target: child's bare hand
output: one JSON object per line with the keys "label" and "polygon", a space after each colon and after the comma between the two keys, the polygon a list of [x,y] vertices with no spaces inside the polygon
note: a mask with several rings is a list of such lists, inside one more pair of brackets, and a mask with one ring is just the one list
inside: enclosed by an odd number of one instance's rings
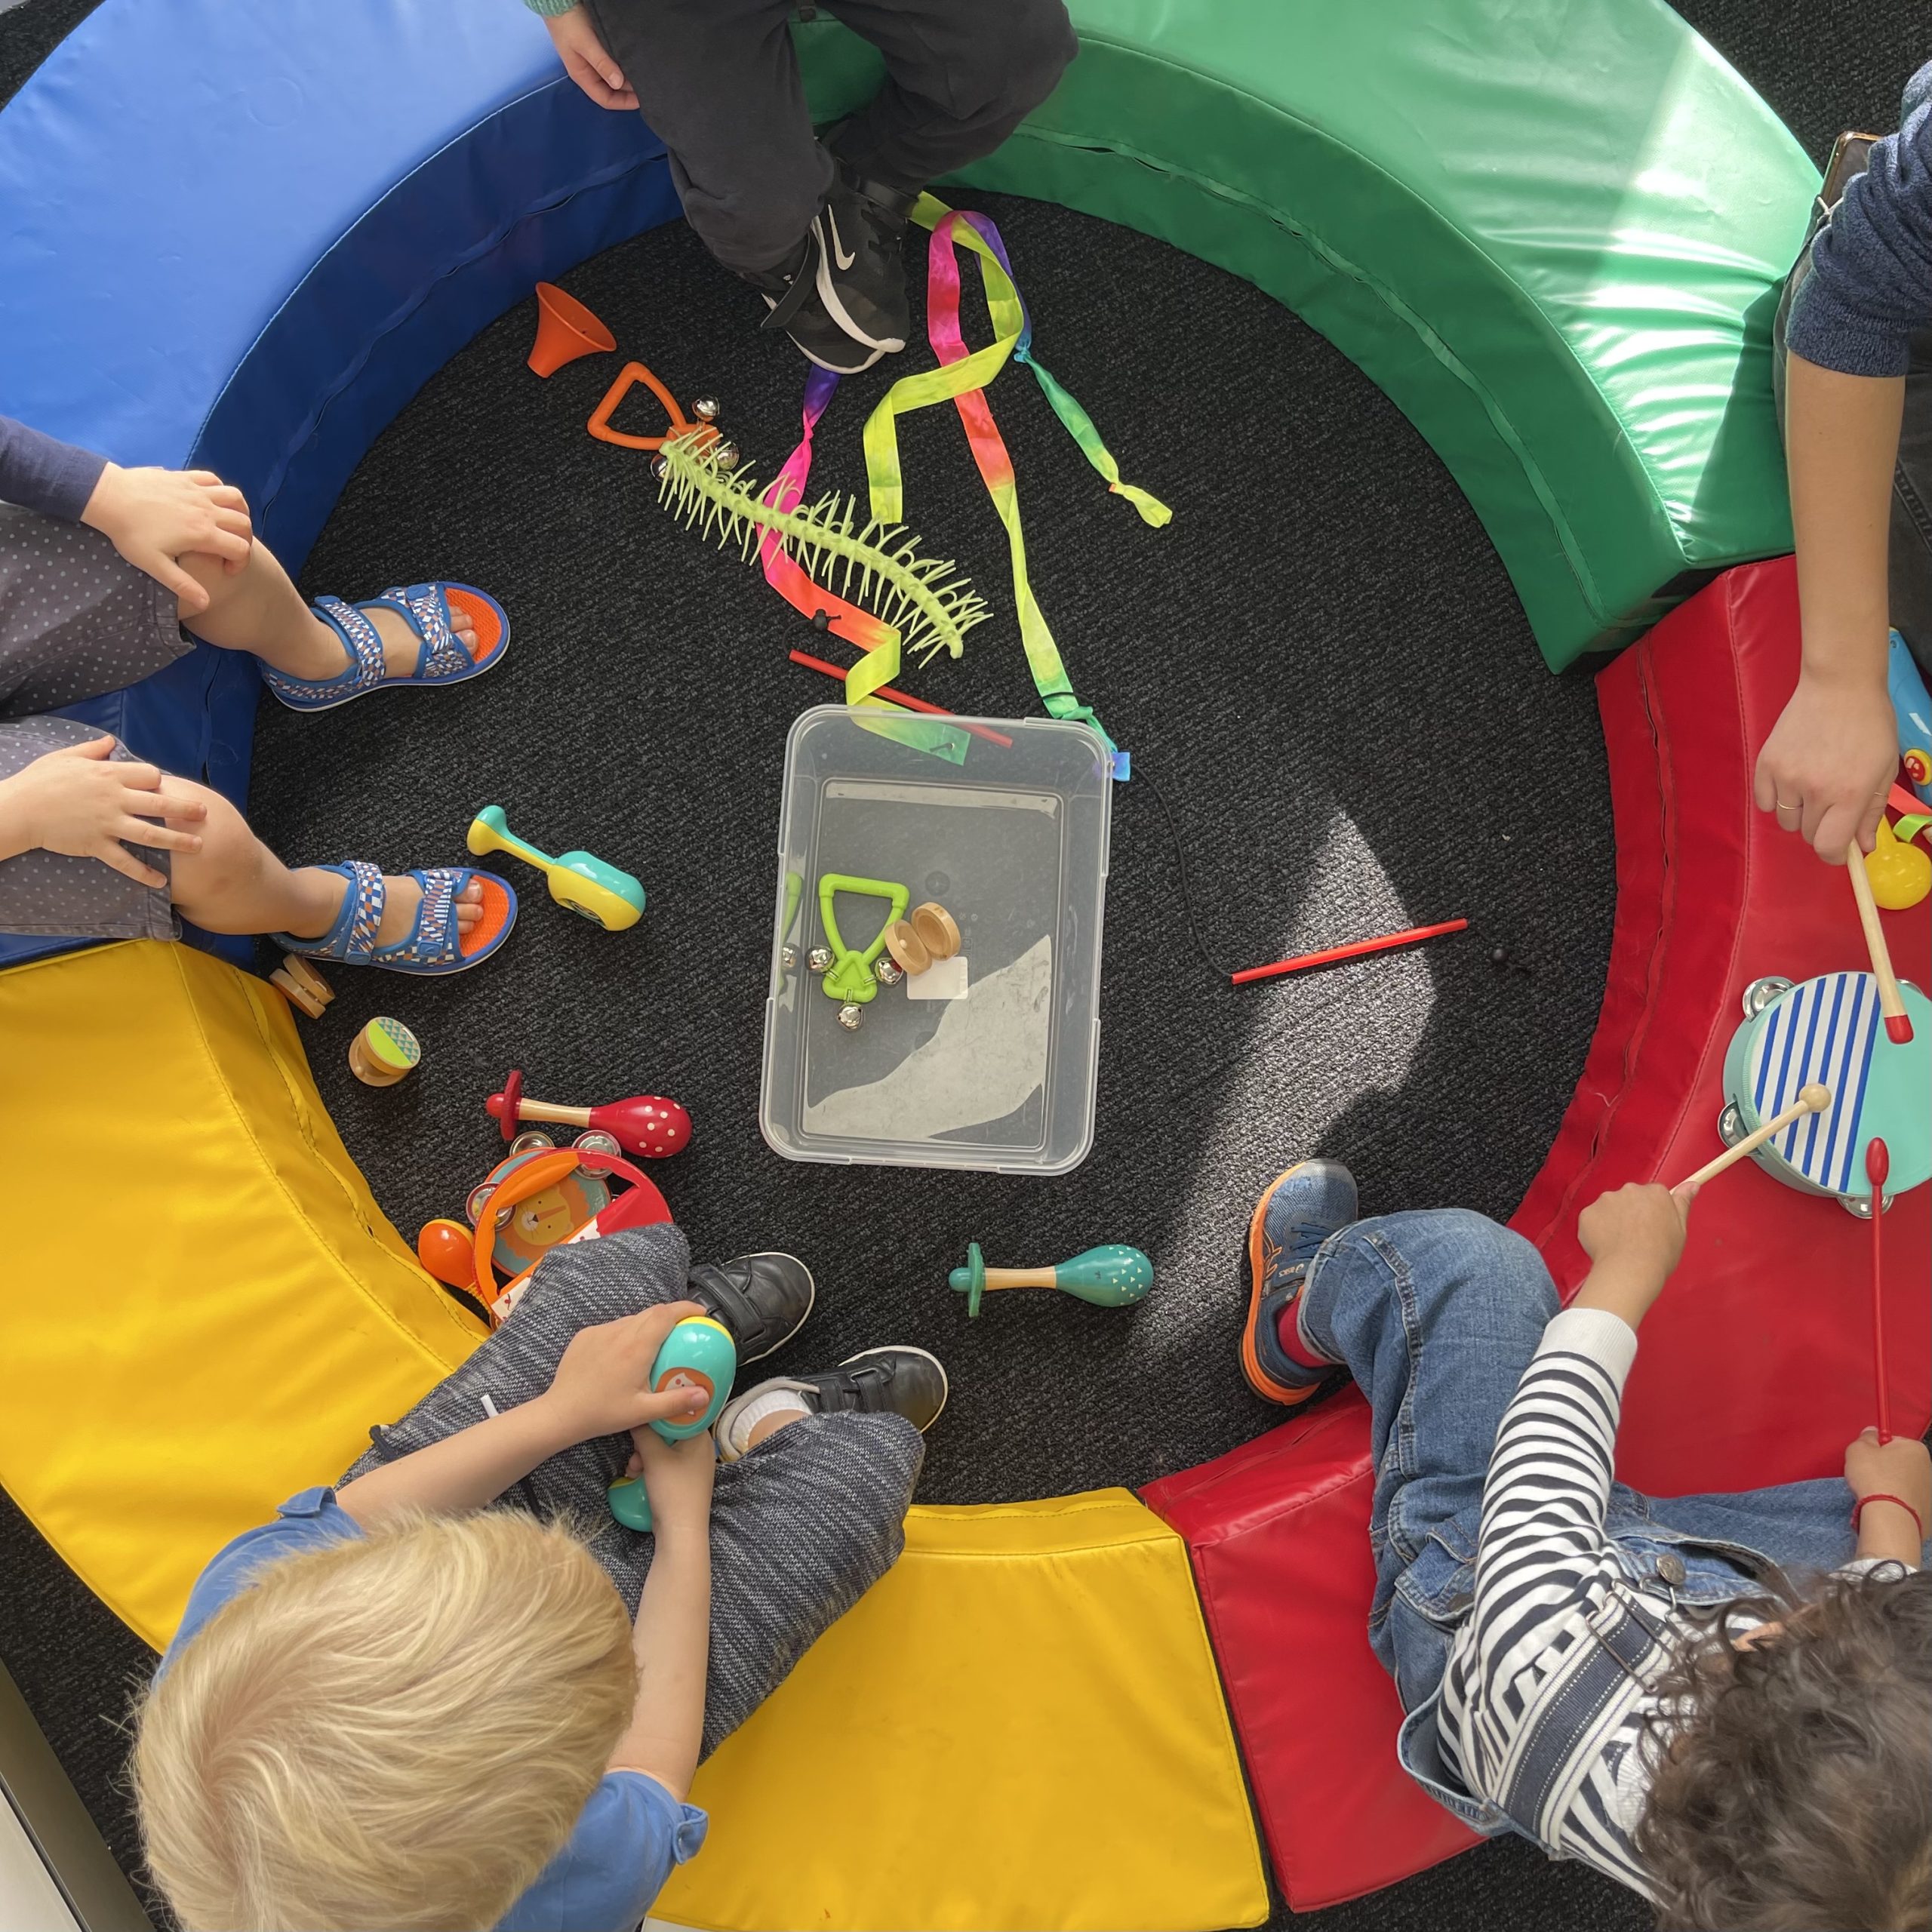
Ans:
{"label": "child's bare hand", "polygon": [[1582,1212],[1578,1224],[1578,1238],[1587,1254],[1599,1266],[1611,1261],[1654,1272],[1660,1287],[1680,1260],[1686,1237],[1690,1195],[1679,1195],[1659,1184],[1629,1184],[1600,1196]]}
{"label": "child's bare hand", "polygon": [[651,1506],[652,1521],[657,1529],[699,1527],[708,1521],[717,1454],[710,1435],[703,1432],[676,1443],[669,1443],[648,1426],[633,1430],[633,1448],[626,1473],[642,1476]]}
{"label": "child's bare hand", "polygon": [[165,850],[191,852],[199,850],[202,839],[192,828],[206,817],[206,805],[188,788],[148,763],[112,760],[115,740],[106,736],[43,754],[0,784],[6,822],[11,829],[7,844],[97,859],[145,887],[165,887],[167,876],[137,858],[122,841]]}
{"label": "child's bare hand", "polygon": [[1593,1262],[1592,1272],[1572,1302],[1572,1306],[1595,1307],[1614,1313],[1635,1328],[1655,1301],[1680,1257],[1685,1239],[1687,1211],[1695,1192],[1675,1194],[1659,1184],[1632,1184],[1603,1195],[1584,1210],[1578,1221],[1578,1240]]}
{"label": "child's bare hand", "polygon": [[580,4],[560,14],[544,17],[544,22],[568,74],[586,95],[599,106],[617,111],[635,111],[639,104],[637,95],[602,42],[586,9]]}
{"label": "child's bare hand", "polygon": [[572,1443],[641,1428],[654,1420],[687,1422],[703,1413],[709,1401],[702,1388],[677,1387],[654,1395],[650,1385],[651,1371],[665,1339],[679,1320],[704,1312],[694,1302],[680,1302],[656,1306],[638,1314],[580,1331],[565,1349],[545,1400]]}
{"label": "child's bare hand", "polygon": [[217,556],[230,575],[246,565],[252,544],[252,523],[242,492],[208,471],[176,471],[155,467],[125,469],[109,463],[82,512],[82,521],[108,535],[122,557],[174,593],[183,617],[198,615],[208,606],[208,592],[177,560],[189,554]]}
{"label": "child's bare hand", "polygon": [[1881,1444],[1875,1428],[1867,1427],[1847,1447],[1844,1466],[1844,1478],[1857,1497],[1885,1494],[1900,1498],[1917,1514],[1921,1525],[1932,1528],[1932,1457],[1922,1441],[1908,1436],[1895,1436]]}

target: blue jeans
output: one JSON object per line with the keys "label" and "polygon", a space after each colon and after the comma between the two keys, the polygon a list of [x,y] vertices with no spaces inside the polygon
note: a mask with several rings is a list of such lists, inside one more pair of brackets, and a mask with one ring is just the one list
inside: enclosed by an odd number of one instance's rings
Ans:
{"label": "blue jeans", "polygon": [[[1316,1349],[1345,1363],[1371,1404],[1374,1484],[1370,1531],[1378,1578],[1368,1627],[1372,1648],[1395,1679],[1406,1713],[1398,1750],[1406,1769],[1477,1830],[1494,1833],[1508,1825],[1500,1809],[1464,1792],[1438,1752],[1435,1708],[1455,1629],[1471,1604],[1484,1481],[1501,1417],[1558,1304],[1553,1282],[1537,1251],[1521,1238],[1473,1212],[1452,1210],[1410,1212],[1355,1223],[1325,1241],[1312,1266],[1300,1309],[1303,1334]],[[1755,1591],[1757,1578],[1773,1565],[1799,1572],[1829,1570],[1850,1559],[1855,1547],[1847,1486],[1833,1478],[1735,1494],[1651,1499],[1616,1484],[1606,1527],[1632,1581],[1672,1591],[1678,1602],[1710,1605]]]}

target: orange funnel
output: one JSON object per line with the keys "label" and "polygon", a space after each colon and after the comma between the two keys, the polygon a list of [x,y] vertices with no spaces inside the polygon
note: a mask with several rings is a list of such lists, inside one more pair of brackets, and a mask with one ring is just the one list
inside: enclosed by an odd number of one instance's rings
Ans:
{"label": "orange funnel", "polygon": [[528,360],[530,369],[545,378],[567,364],[584,355],[615,349],[615,337],[595,314],[561,288],[547,282],[538,282],[535,291],[540,309],[537,337]]}

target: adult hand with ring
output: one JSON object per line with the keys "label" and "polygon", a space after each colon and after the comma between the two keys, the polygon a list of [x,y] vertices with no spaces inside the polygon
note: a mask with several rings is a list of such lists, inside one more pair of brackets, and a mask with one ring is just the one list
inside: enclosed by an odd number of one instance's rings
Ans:
{"label": "adult hand with ring", "polygon": [[1758,809],[1773,812],[1780,830],[1801,833],[1828,863],[1842,864],[1851,844],[1869,851],[1875,842],[1877,823],[1897,768],[1897,723],[1884,685],[1807,675],[1803,675],[1758,758],[1753,793]]}

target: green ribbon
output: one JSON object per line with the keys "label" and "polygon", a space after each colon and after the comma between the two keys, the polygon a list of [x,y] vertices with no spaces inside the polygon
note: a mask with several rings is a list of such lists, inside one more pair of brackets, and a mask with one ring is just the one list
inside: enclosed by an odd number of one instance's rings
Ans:
{"label": "green ribbon", "polygon": [[[1114,752],[1114,743],[1093,710],[1077,697],[1054,636],[1029,584],[1014,466],[983,392],[1008,361],[1017,357],[1030,368],[1054,413],[1112,491],[1128,499],[1148,525],[1158,528],[1171,520],[1171,511],[1150,494],[1121,481],[1117,465],[1084,409],[1030,354],[1031,325],[996,227],[982,214],[955,213],[928,193],[912,209],[912,218],[933,232],[929,254],[928,334],[941,366],[899,380],[873,411],[863,433],[872,517],[884,523],[903,521],[903,488],[897,431],[897,416],[950,399],[958,408],[975,461],[1008,537],[1017,616],[1033,681],[1050,715],[1088,723]],[[977,256],[995,341],[969,352],[959,328],[960,278],[955,243]],[[1116,753],[1118,775],[1125,776],[1125,755]]]}

